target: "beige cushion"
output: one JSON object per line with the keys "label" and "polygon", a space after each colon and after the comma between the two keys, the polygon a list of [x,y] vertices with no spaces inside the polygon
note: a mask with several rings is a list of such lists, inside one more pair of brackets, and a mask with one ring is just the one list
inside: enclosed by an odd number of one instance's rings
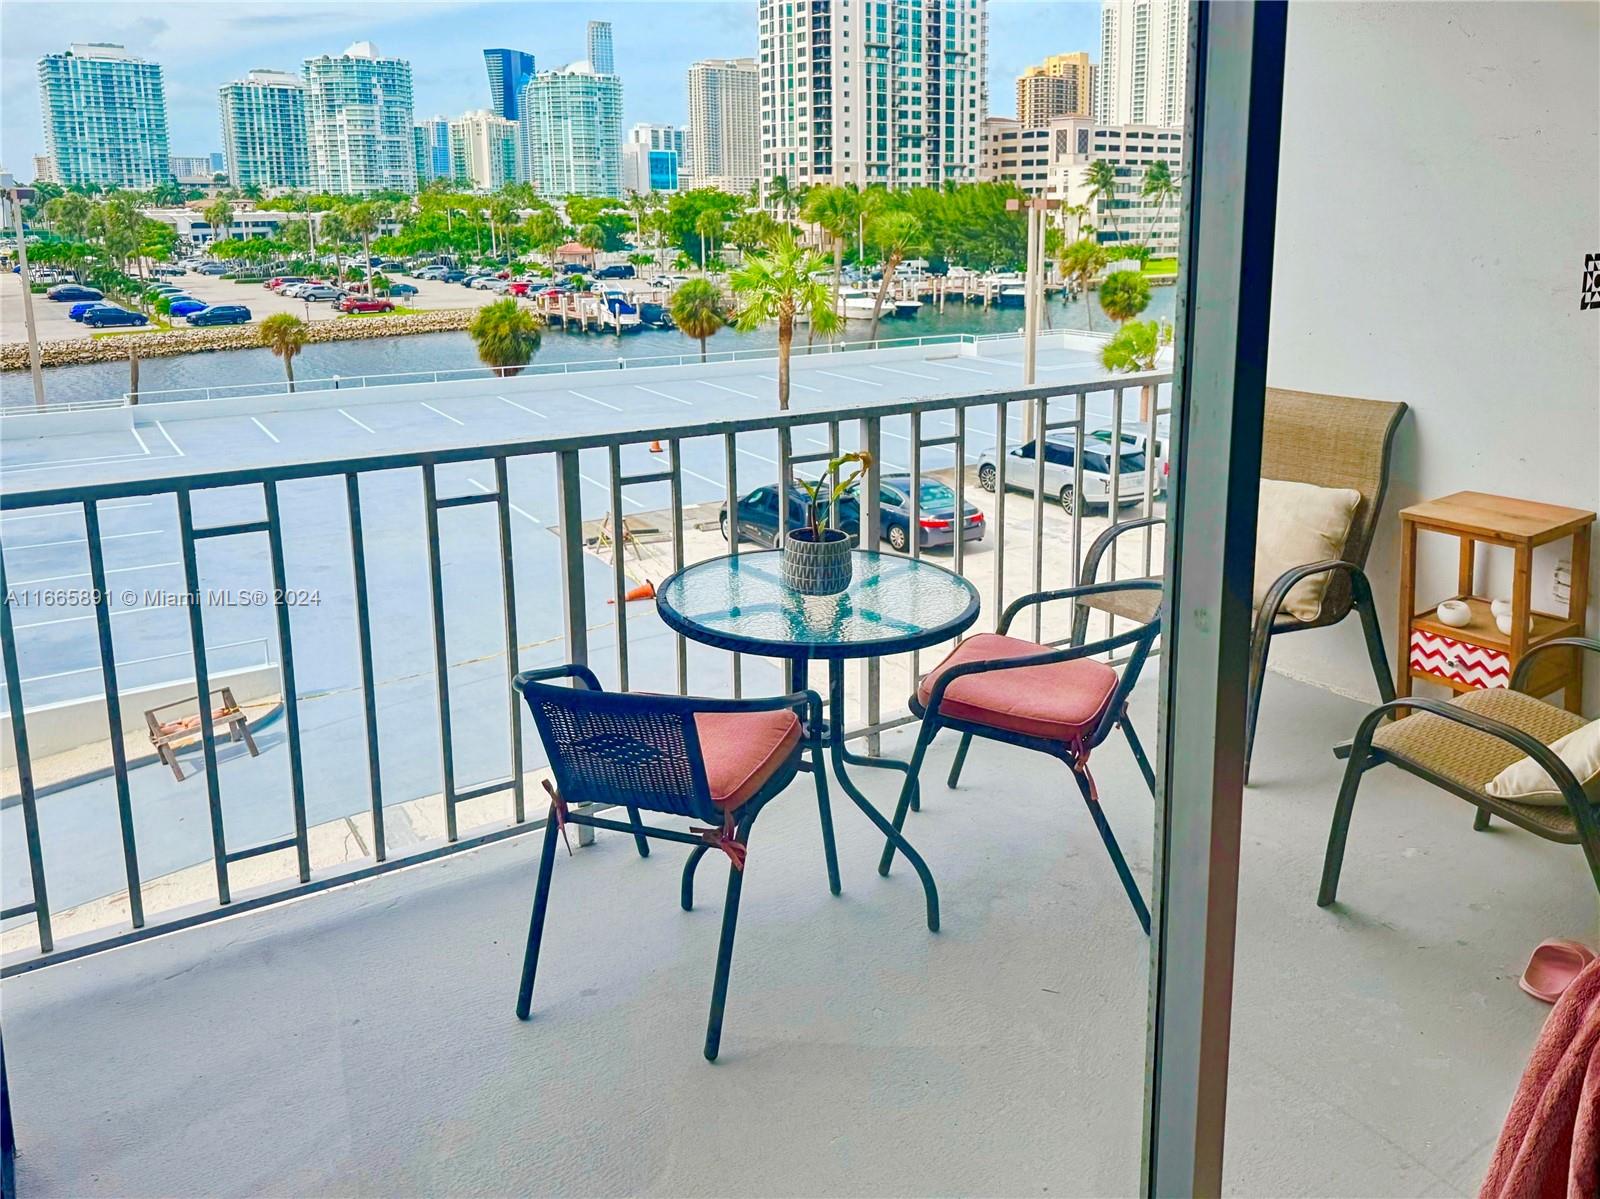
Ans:
{"label": "beige cushion", "polygon": [[[1566,806],[1566,801],[1548,771],[1525,755],[1501,770],[1486,786],[1486,791],[1494,797],[1537,806]],[[1600,803],[1600,718],[1550,743],[1549,747],[1572,772],[1591,802]]]}
{"label": "beige cushion", "polygon": [[[1253,602],[1259,610],[1274,582],[1285,572],[1297,566],[1340,558],[1354,514],[1362,495],[1355,489],[1321,487],[1304,483],[1263,478],[1261,482]],[[1317,619],[1329,576],[1322,573],[1302,580],[1289,592],[1281,610],[1304,622]]]}

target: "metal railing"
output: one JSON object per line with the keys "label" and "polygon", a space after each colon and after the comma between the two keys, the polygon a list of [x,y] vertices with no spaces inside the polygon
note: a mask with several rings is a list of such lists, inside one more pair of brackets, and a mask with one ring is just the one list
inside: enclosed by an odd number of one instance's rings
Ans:
{"label": "metal railing", "polygon": [[[516,835],[542,826],[542,805],[525,804],[522,711],[510,682],[519,668],[518,589],[543,586],[560,595],[561,635],[545,652],[577,663],[591,661],[590,595],[582,486],[603,485],[607,493],[615,676],[618,681],[686,692],[689,680],[687,644],[676,634],[673,678],[638,679],[630,653],[625,498],[630,487],[668,486],[673,567],[686,563],[684,476],[718,484],[726,513],[739,514],[738,497],[771,479],[784,495],[797,467],[828,462],[848,439],[873,453],[874,464],[862,487],[862,544],[876,545],[881,528],[877,483],[885,469],[911,474],[909,554],[920,555],[920,495],[925,455],[941,450],[953,456],[956,512],[964,515],[973,433],[995,437],[994,571],[983,600],[991,623],[1013,597],[1045,583],[1046,436],[1068,430],[1080,447],[1090,429],[1089,397],[1109,394],[1112,446],[1121,447],[1126,399],[1170,384],[1170,374],[1151,373],[927,399],[882,400],[851,396],[826,409],[735,417],[697,424],[666,424],[613,434],[553,436],[539,439],[0,493],[0,512],[54,509],[81,515],[92,589],[93,618],[113,766],[127,900],[127,927],[97,930],[64,947],[55,945],[19,652],[20,645],[6,569],[6,538],[0,525],[0,645],[32,898],[0,912],[6,922],[30,916],[38,933],[38,949],[6,959],[0,974],[14,974]],[[118,667],[100,520],[103,505],[131,497],[163,497],[175,504],[195,696],[212,691],[207,620],[216,610],[201,591],[200,545],[237,538],[262,538],[273,591],[271,610],[282,680],[282,713],[293,835],[237,848],[230,842],[211,704],[197,704],[216,904],[146,921],[138,843],[160,837],[160,829],[136,828],[123,742]],[[324,480],[336,486],[348,524],[349,625],[353,628],[363,717],[353,734],[362,742],[368,777],[361,783],[374,839],[368,855],[349,869],[313,872],[310,861],[305,770],[291,601],[293,587],[281,504],[284,485]],[[363,495],[384,471],[420,475],[442,790],[443,839],[392,858],[386,835],[376,649],[387,626],[373,620]],[[493,702],[509,733],[509,755],[497,777],[464,785],[457,775],[440,513],[478,505],[493,511],[502,625],[505,698]],[[559,529],[558,579],[532,577],[517,568],[513,514]],[[295,879],[244,897],[234,896],[234,865],[274,851],[294,851]],[[1021,575],[1007,578],[1007,511],[1009,486],[1031,482],[1031,527]],[[196,497],[244,487],[260,489],[262,517],[205,524],[196,519]],[[881,662],[865,663],[857,692],[865,721],[849,735],[867,738],[872,753],[879,733],[902,722],[881,716]],[[512,469],[530,463],[554,465],[553,521],[538,521],[527,510],[532,488],[513,495]],[[495,794],[511,799],[511,820],[464,833],[456,821],[460,804]],[[777,434],[777,469],[756,480],[740,468],[741,436]],[[471,480],[477,491],[441,494],[441,469],[474,463],[493,472],[493,486]],[[721,480],[684,468],[684,450],[706,439],[721,443]],[[1128,512],[1109,504],[1112,524],[1152,514],[1157,488],[1155,455],[1148,454],[1140,501]],[[1052,583],[1077,583],[1082,557],[1083,503],[1073,504],[1069,524],[1070,577]],[[1032,440],[1032,479],[1007,479],[1013,451]],[[622,451],[662,443],[650,470],[627,470]],[[884,462],[885,424],[910,455],[903,469]],[[604,452],[610,473],[604,483],[584,474],[583,452]],[[959,517],[950,561],[965,574],[967,550]],[[1031,433],[1014,440],[1008,431],[1020,407]],[[730,661],[733,693],[743,691],[742,663],[736,654]],[[1083,495],[1084,456],[1074,454],[1074,494]],[[1112,496],[1119,496],[1121,454],[1112,452]],[[800,430],[821,449],[795,451]],[[1146,527],[1144,559],[1148,571],[1152,530]],[[787,505],[779,503],[780,535],[788,521]],[[1042,617],[1035,607],[1033,633],[1040,637]]]}

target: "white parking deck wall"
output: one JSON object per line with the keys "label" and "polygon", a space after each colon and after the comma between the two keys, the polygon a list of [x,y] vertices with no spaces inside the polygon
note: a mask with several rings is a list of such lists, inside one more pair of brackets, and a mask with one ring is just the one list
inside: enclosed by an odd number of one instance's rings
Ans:
{"label": "white parking deck wall", "polygon": [[[1369,564],[1391,656],[1398,603],[1398,510],[1423,499],[1468,489],[1600,510],[1600,311],[1579,309],[1586,252],[1595,253],[1600,201],[1595,97],[1600,94],[1600,5],[1552,3],[1325,3],[1293,7],[1289,22],[1269,381],[1276,387],[1403,401],[1412,407],[1396,443],[1390,492]],[[1376,698],[1355,620],[1340,628],[1274,642],[1273,666],[1348,693]],[[1419,603],[1454,593],[1454,540],[1430,536],[1419,564]],[[1556,553],[1536,558],[1535,604],[1549,603]],[[1600,699],[1600,672],[1591,672],[1586,698],[1591,711]],[[1600,630],[1600,607],[1591,601],[1587,629]],[[1600,556],[1596,554],[1590,594],[1600,593]]]}

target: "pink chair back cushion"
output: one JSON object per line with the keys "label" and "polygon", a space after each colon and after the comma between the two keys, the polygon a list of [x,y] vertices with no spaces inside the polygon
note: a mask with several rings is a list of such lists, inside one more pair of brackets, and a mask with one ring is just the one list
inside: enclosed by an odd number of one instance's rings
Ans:
{"label": "pink chair back cushion", "polygon": [[770,712],[698,713],[694,717],[703,755],[712,802],[724,809],[737,808],[755,795],[786,761],[801,739],[802,731],[799,719],[791,709]]}
{"label": "pink chair back cushion", "polygon": [[[984,673],[959,678],[946,690],[939,712],[944,716],[1066,744],[1089,737],[1117,688],[1118,676],[1113,669],[1098,660],[1078,659],[1072,661]],[[919,700],[926,705],[942,672],[960,663],[1025,657],[1047,652],[1048,647],[1024,640],[986,632],[965,639],[922,681],[918,689]]]}

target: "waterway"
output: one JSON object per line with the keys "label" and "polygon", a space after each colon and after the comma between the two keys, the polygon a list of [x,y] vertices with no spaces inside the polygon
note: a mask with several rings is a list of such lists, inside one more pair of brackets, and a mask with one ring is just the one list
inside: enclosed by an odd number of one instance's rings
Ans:
{"label": "waterway", "polygon": [[[346,342],[308,345],[295,360],[296,377],[306,379],[409,372],[459,370],[480,366],[471,340],[464,331]],[[143,392],[282,380],[282,365],[265,349],[206,352],[142,360],[140,387]],[[646,330],[623,335],[547,330],[534,363],[607,360],[698,353],[698,343],[677,331]],[[1013,333],[1021,330],[1022,310],[950,302],[942,314],[927,305],[915,318],[883,320],[879,338],[935,335]],[[129,385],[127,365],[117,362],[47,368],[44,377],[47,400],[54,403],[100,400],[124,394]],[[1091,294],[1092,318],[1083,300],[1052,300],[1046,309],[1049,329],[1111,329],[1112,325]],[[767,347],[776,343],[776,330],[768,328],[741,334],[728,328],[708,341],[712,351]],[[0,403],[7,407],[32,405],[31,389],[26,371],[9,371],[0,376]],[[1143,319],[1173,320],[1176,288],[1156,287]],[[848,341],[865,340],[869,329],[868,321],[851,321],[841,339]],[[805,340],[803,327],[796,342]]]}

